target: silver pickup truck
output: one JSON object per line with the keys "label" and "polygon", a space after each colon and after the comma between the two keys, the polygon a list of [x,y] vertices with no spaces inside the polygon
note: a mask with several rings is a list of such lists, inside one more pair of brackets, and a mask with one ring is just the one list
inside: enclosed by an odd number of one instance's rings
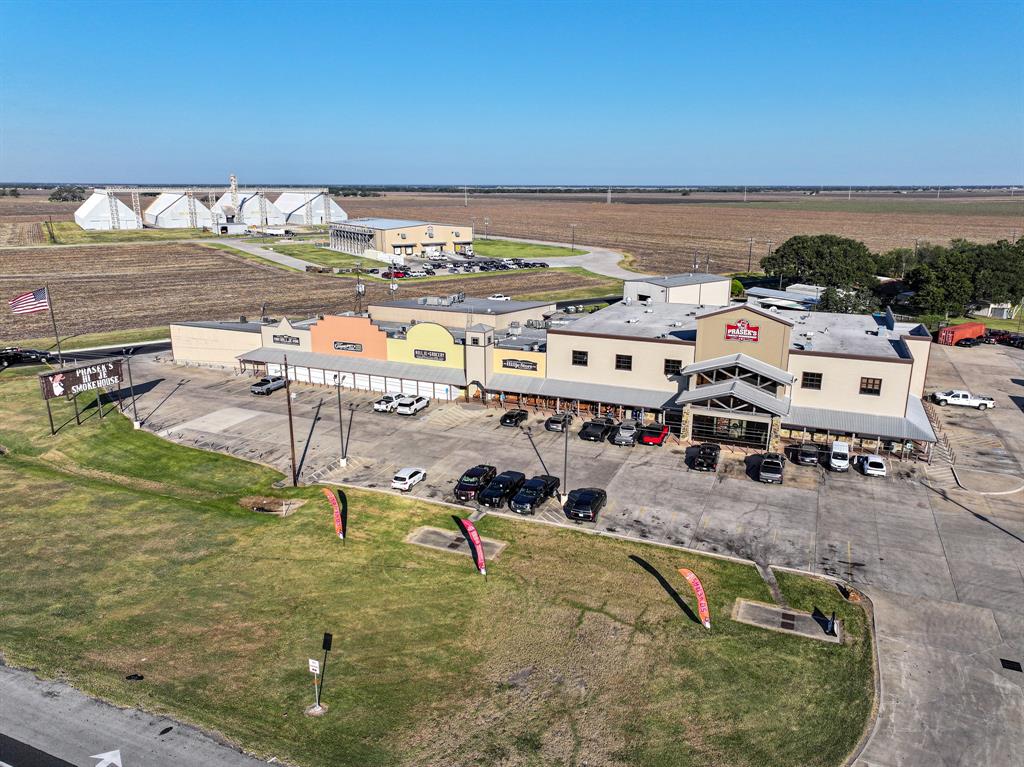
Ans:
{"label": "silver pickup truck", "polygon": [[980,410],[984,410],[995,407],[995,403],[992,397],[984,395],[976,395],[964,390],[945,390],[947,391],[936,392],[932,394],[932,400],[937,404],[941,406],[952,405],[956,405],[976,408]]}
{"label": "silver pickup truck", "polygon": [[286,384],[285,379],[279,376],[273,376],[263,378],[250,386],[250,393],[258,395],[268,395],[274,391],[280,389],[285,388]]}

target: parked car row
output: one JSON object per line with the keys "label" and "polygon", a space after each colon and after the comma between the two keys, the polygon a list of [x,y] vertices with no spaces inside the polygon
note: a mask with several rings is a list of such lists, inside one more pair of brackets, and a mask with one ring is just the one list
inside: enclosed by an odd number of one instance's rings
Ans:
{"label": "parked car row", "polygon": [[[820,445],[812,443],[803,443],[791,449],[791,459],[795,464],[807,466],[818,466],[824,464],[830,471],[845,472],[856,464],[864,475],[886,477],[887,467],[884,457],[876,454],[852,457],[849,442],[835,440],[827,450]],[[778,453],[764,453],[758,467],[758,478],[761,482],[783,484],[785,457]]]}
{"label": "parked car row", "polygon": [[430,401],[427,397],[415,395],[406,395],[394,393],[387,393],[373,403],[373,411],[388,413],[392,412],[402,415],[412,415],[429,407]]}
{"label": "parked car row", "polygon": [[[475,501],[482,506],[493,508],[506,507],[518,514],[533,515],[544,503],[558,494],[560,487],[560,478],[549,475],[537,475],[529,479],[520,471],[505,471],[499,474],[493,465],[480,464],[466,470],[456,483],[453,494],[457,501],[466,502]],[[570,492],[562,511],[566,517],[575,520],[594,521],[607,499],[606,491],[598,488],[580,488]]]}

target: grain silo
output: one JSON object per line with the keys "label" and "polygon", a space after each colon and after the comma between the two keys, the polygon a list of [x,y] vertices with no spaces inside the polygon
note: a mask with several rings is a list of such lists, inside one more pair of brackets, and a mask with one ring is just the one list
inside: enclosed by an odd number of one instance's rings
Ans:
{"label": "grain silo", "polygon": [[[243,223],[250,226],[283,226],[285,222],[285,217],[275,204],[260,193],[239,190],[236,195],[230,191],[223,194],[214,206],[213,213],[221,221],[229,223]],[[237,211],[233,197],[237,199]]]}
{"label": "grain silo", "polygon": [[130,230],[142,228],[142,223],[132,210],[111,193],[96,191],[75,211],[74,217],[75,221],[82,229],[91,230]]}
{"label": "grain silo", "polygon": [[[348,215],[327,193],[295,192],[284,192],[277,198],[275,205],[285,216],[287,224],[300,225],[322,225],[332,223],[339,223],[348,219]],[[328,211],[325,217],[325,203]]]}
{"label": "grain silo", "polygon": [[145,225],[159,228],[207,228],[211,226],[212,220],[211,211],[197,199],[186,192],[164,192],[159,194],[143,213],[143,218]]}

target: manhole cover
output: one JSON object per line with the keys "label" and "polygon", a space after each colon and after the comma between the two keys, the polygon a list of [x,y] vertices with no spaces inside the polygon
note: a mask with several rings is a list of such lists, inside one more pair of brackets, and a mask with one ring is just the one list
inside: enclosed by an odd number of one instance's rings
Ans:
{"label": "manhole cover", "polygon": [[447,548],[452,549],[457,549],[462,546],[462,542],[458,540],[454,540],[448,544]]}
{"label": "manhole cover", "polygon": [[1024,672],[1024,668],[1020,662],[1006,659],[1000,659],[1001,664],[1004,669],[1010,670],[1018,672]]}

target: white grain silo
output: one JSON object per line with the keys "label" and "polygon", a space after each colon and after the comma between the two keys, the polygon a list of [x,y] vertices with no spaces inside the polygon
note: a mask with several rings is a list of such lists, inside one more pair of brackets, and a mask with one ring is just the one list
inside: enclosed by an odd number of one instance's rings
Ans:
{"label": "white grain silo", "polygon": [[[348,215],[328,194],[322,193],[284,192],[277,198],[275,205],[285,215],[287,224],[304,225],[321,225],[331,223],[339,223],[348,219]],[[311,220],[307,222],[307,202]],[[328,212],[325,221],[325,202],[327,206]]]}
{"label": "white grain silo", "polygon": [[96,191],[77,209],[74,215],[75,222],[83,229],[92,230],[123,230],[142,229],[142,224],[131,209],[111,194],[104,192]]}
{"label": "white grain silo", "polygon": [[219,221],[230,223],[243,223],[250,226],[283,226],[285,222],[285,217],[275,204],[265,197],[261,200],[259,195],[253,192],[241,191],[237,193],[238,206],[241,211],[236,211],[232,199],[232,194],[229,190],[215,204],[213,213],[217,215]]}
{"label": "white grain silo", "polygon": [[205,228],[211,226],[212,218],[210,210],[193,196],[190,201],[187,192],[163,192],[147,207],[143,214],[144,223],[148,226],[160,228]]}

